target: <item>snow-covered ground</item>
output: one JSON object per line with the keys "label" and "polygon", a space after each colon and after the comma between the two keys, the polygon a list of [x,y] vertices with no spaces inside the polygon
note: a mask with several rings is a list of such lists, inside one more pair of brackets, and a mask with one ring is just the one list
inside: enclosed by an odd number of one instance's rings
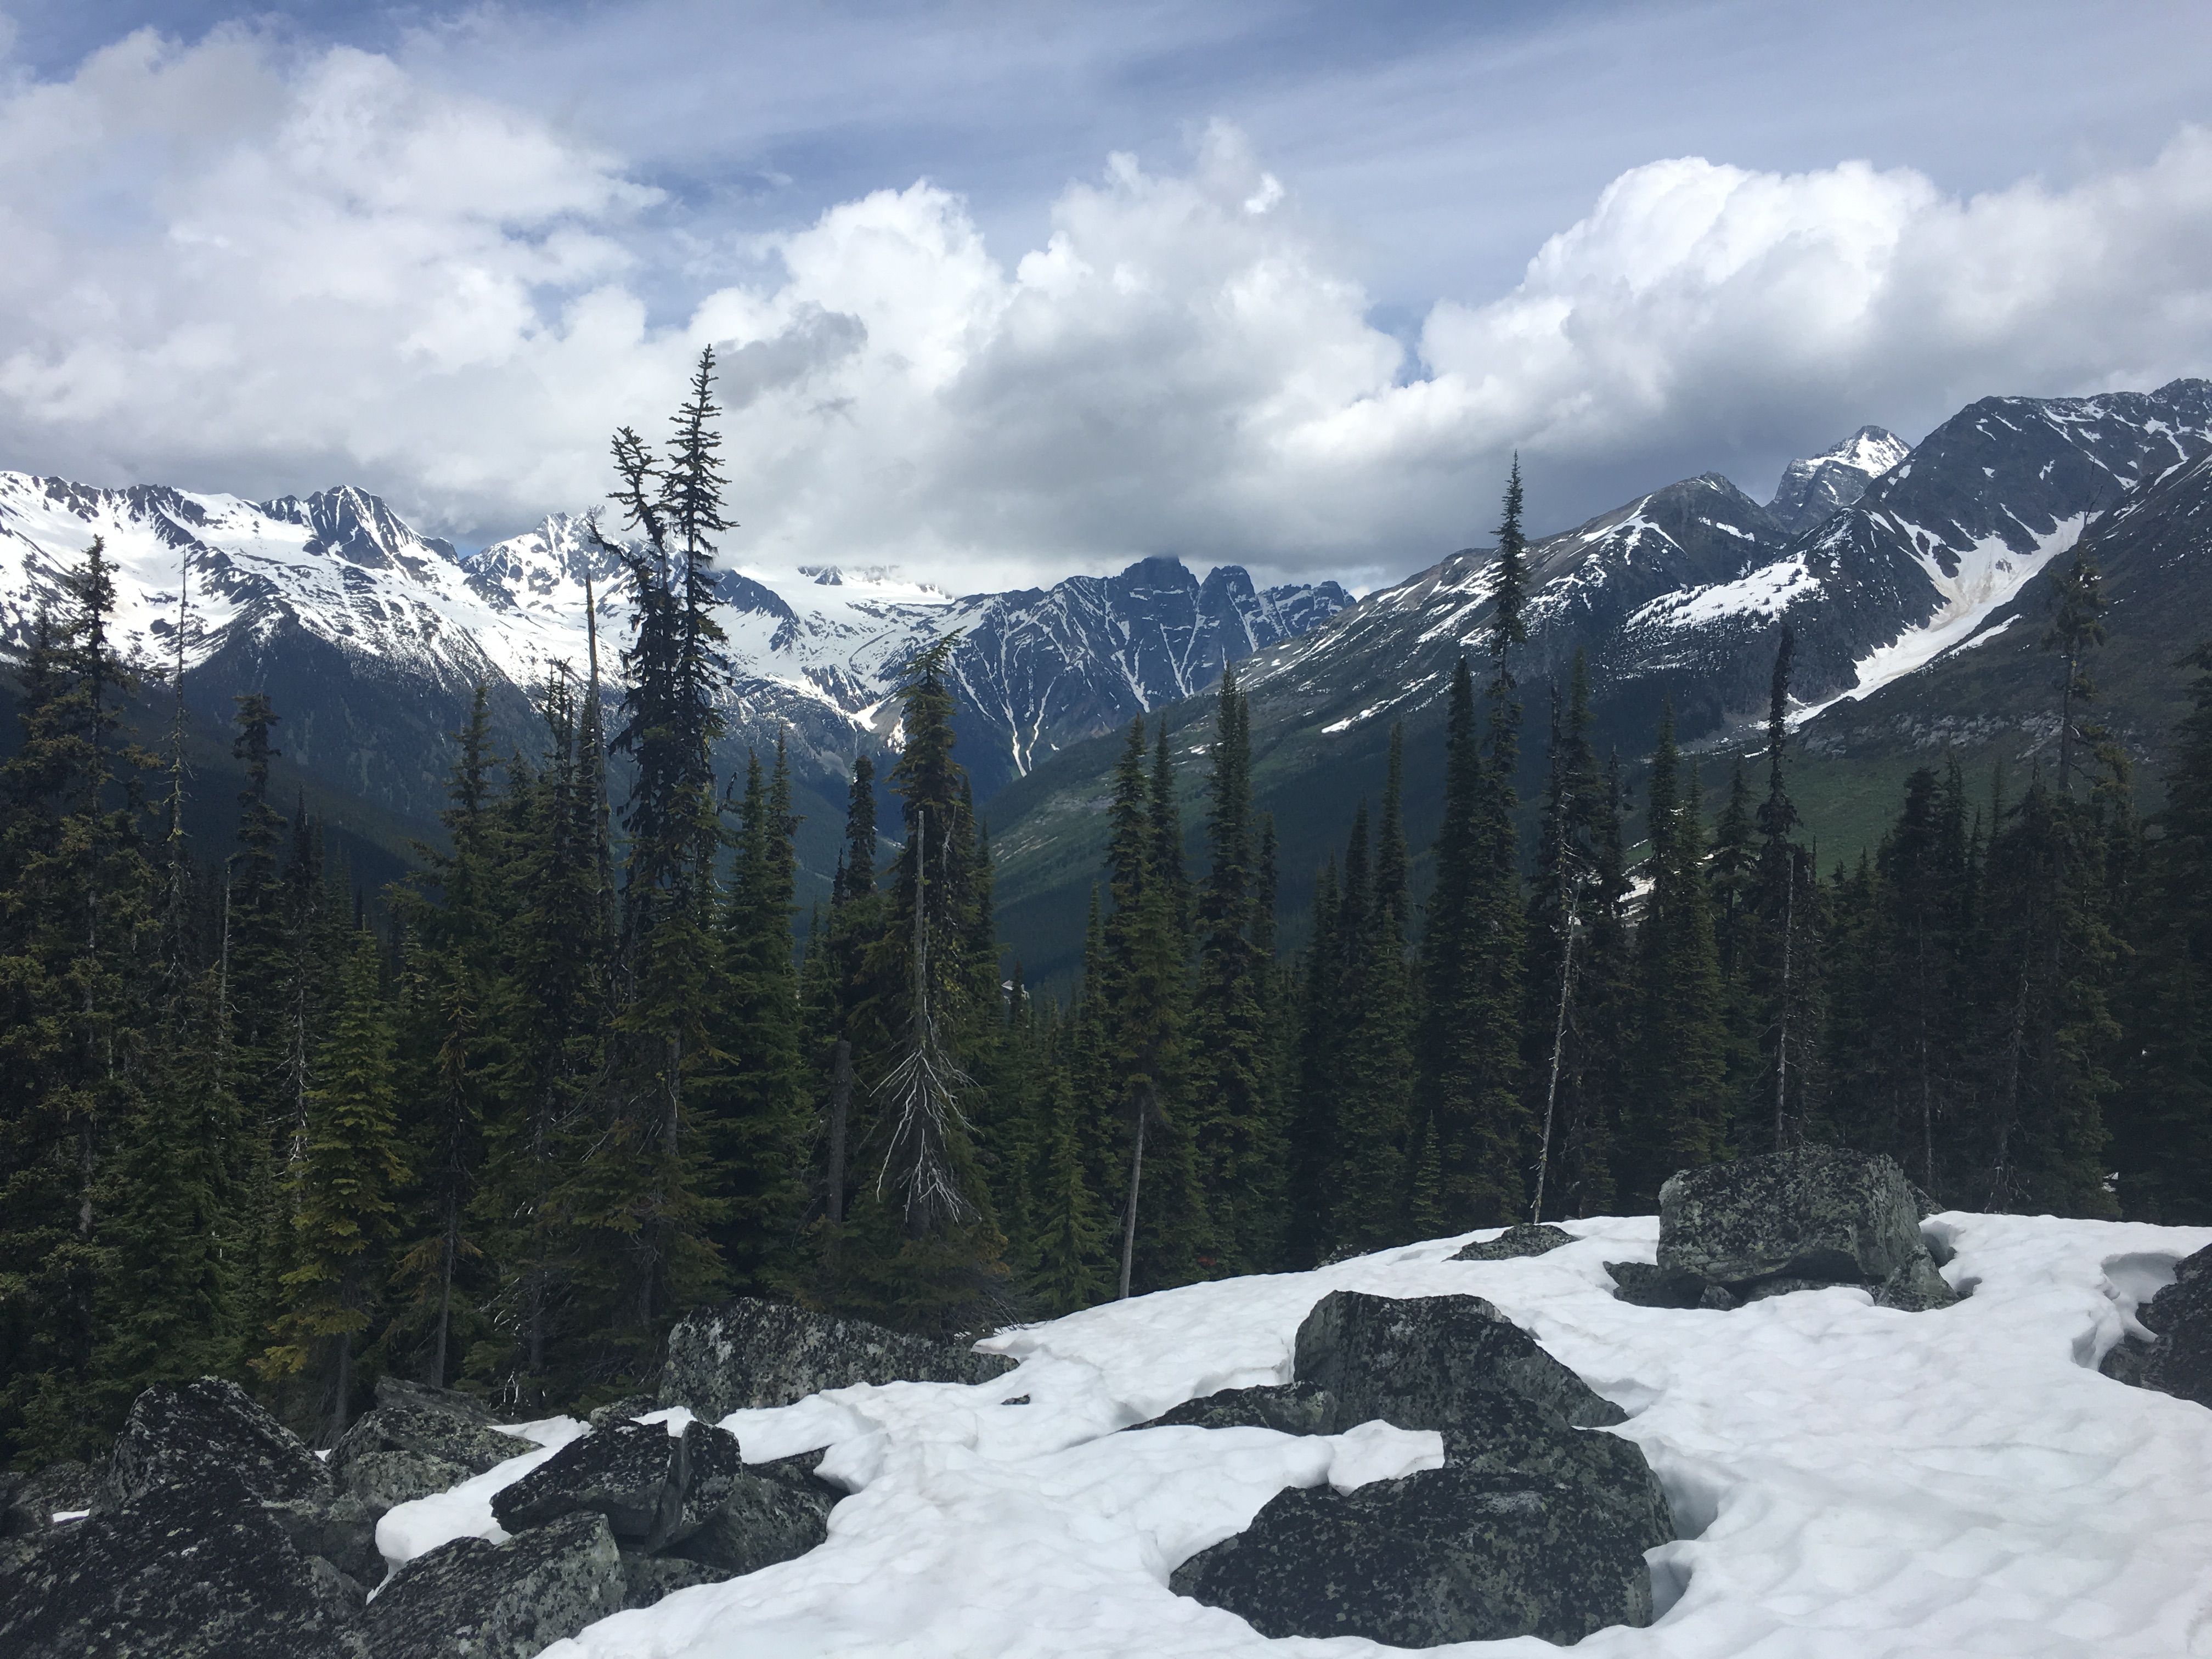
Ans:
{"label": "snow-covered ground", "polygon": [[[827,1542],[806,1557],[600,1621],[545,1659],[798,1659],[798,1656],[1102,1656],[1360,1655],[1395,1651],[1361,1640],[1267,1642],[1237,1617],[1171,1595],[1167,1576],[1186,1557],[1240,1529],[1284,1486],[1360,1483],[1435,1463],[1437,1438],[1373,1425],[1325,1440],[1258,1430],[1113,1431],[1212,1389],[1288,1380],[1294,1333],[1312,1303],[1335,1287],[1396,1296],[1480,1293],[1632,1416],[1617,1430],[1644,1447],[1667,1490],[1683,1538],[1651,1556],[1661,1616],[1648,1630],[1606,1629],[1577,1647],[1592,1656],[1864,1659],[1882,1656],[2212,1656],[2212,1410],[2106,1380],[2094,1367],[2181,1256],[2212,1243],[2212,1231],[1949,1212],[1923,1224],[1957,1249],[1945,1277],[1972,1296],[1951,1310],[1905,1315],[1844,1288],[1782,1296],[1731,1312],[1650,1310],[1614,1301],[1602,1261],[1654,1259],[1656,1219],[1569,1223],[1578,1243],[1533,1260],[1451,1263],[1462,1237],[1384,1252],[1315,1272],[1194,1285],[1002,1334],[990,1342],[1024,1363],[991,1384],[859,1387],[723,1419],[755,1461],[828,1444],[824,1471],[857,1491],[833,1511]],[[467,1531],[494,1535],[488,1497],[549,1455],[541,1451],[386,1518],[379,1543],[397,1559]],[[1558,1650],[1525,1638],[1430,1652],[1533,1656]],[[550,1445],[581,1426],[559,1421],[527,1427]]]}

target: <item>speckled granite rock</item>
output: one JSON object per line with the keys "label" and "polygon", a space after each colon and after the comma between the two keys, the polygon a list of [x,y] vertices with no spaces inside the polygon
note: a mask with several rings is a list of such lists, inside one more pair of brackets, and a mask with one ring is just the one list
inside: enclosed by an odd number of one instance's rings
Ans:
{"label": "speckled granite rock", "polygon": [[864,1322],[830,1317],[788,1304],[741,1298],[689,1314],[672,1332],[657,1395],[660,1407],[686,1406],[702,1419],[717,1420],[734,1410],[783,1406],[826,1389],[901,1381],[976,1383],[1003,1375],[1018,1363],[1005,1356],[981,1353],[961,1345],[903,1334]]}
{"label": "speckled granite rock", "polygon": [[1131,1426],[1132,1430],[1189,1425],[1208,1429],[1255,1426],[1301,1436],[1337,1432],[1335,1401],[1328,1390],[1306,1382],[1223,1390],[1184,1402],[1154,1418]]}
{"label": "speckled granite rock", "polygon": [[1696,1274],[1640,1262],[1606,1262],[1603,1268],[1616,1284],[1615,1298],[1636,1305],[1655,1308],[1692,1309],[1705,1305],[1704,1298],[1710,1286]]}
{"label": "speckled granite rock", "polygon": [[[1645,1551],[1671,1540],[1674,1531],[1636,1490],[1621,1503],[1599,1482],[1543,1474],[1449,1466],[1339,1493],[1328,1487],[1279,1492],[1243,1533],[1190,1559],[1170,1577],[1174,1590],[1239,1614],[1267,1638],[1358,1636],[1409,1649],[1532,1634],[1557,1644],[1573,1643],[1606,1625],[1648,1625],[1653,1608]],[[1636,1449],[1607,1434],[1582,1434],[1573,1438]]]}
{"label": "speckled granite rock", "polygon": [[806,1553],[826,1538],[828,1515],[841,1494],[811,1476],[790,1481],[742,1469],[727,1478],[721,1488],[723,1500],[704,1524],[667,1552],[713,1570],[717,1579],[735,1577]]}
{"label": "speckled granite rock", "polygon": [[375,1407],[348,1430],[333,1450],[329,1467],[339,1486],[380,1516],[393,1505],[446,1490],[510,1458],[537,1449],[532,1443],[495,1431],[489,1410],[470,1396],[386,1376],[378,1380]]}
{"label": "speckled granite rock", "polygon": [[1465,1296],[1397,1299],[1339,1290],[1322,1298],[1303,1322],[1296,1338],[1295,1379],[1326,1389],[1336,1400],[1335,1423],[1340,1429],[1378,1418],[1403,1428],[1451,1432],[1484,1395],[1511,1394],[1575,1426],[1604,1425],[1625,1420],[1620,1407],[1605,1400],[1482,1298]]}
{"label": "speckled granite rock", "polygon": [[1753,1281],[1788,1278],[1879,1285],[1924,1252],[1918,1229],[1919,1203],[1899,1167],[1889,1158],[1820,1146],[1808,1147],[1680,1171],[1662,1185],[1657,1266],[1727,1286],[1740,1296]]}
{"label": "speckled granite rock", "polygon": [[2137,1310],[2137,1319],[2157,1336],[2151,1343],[2130,1337],[2108,1353],[2100,1368],[2109,1376],[2212,1407],[2212,1246],[2178,1262],[2174,1280]]}
{"label": "speckled granite rock", "polygon": [[656,1550],[673,1528],[682,1498],[681,1471],[677,1462],[681,1443],[659,1425],[618,1422],[571,1441],[543,1464],[492,1497],[492,1510],[500,1525],[512,1534],[542,1527],[571,1513],[591,1510],[606,1518],[615,1537]]}
{"label": "speckled granite rock", "polygon": [[[125,1502],[108,1502],[86,1520],[67,1524],[21,1569],[0,1582],[0,1653],[21,1659],[360,1659],[368,1652],[360,1621],[361,1589],[325,1560],[301,1553],[244,1480],[219,1468],[206,1468],[189,1480],[155,1480]],[[248,1459],[246,1474],[266,1482],[270,1464]]]}
{"label": "speckled granite rock", "polygon": [[650,1556],[623,1551],[620,1560],[625,1584],[624,1608],[631,1610],[651,1607],[675,1590],[702,1584],[718,1583],[730,1576],[714,1567],[676,1556]]}
{"label": "speckled granite rock", "polygon": [[1491,1241],[1469,1243],[1450,1258],[1455,1261],[1498,1261],[1538,1255],[1574,1242],[1573,1236],[1550,1224],[1521,1224],[1508,1228],[1500,1237]]}
{"label": "speckled granite rock", "polygon": [[1960,1299],[1956,1291],[1944,1280],[1930,1252],[1924,1247],[1896,1269],[1876,1291],[1875,1304],[1911,1312],[1926,1311],[1952,1305]]}
{"label": "speckled granite rock", "polygon": [[600,1513],[580,1510],[523,1534],[501,1547],[476,1537],[459,1538],[413,1559],[398,1571],[368,1606],[367,1622],[374,1659],[526,1659],[625,1606],[629,1589],[613,1535]]}
{"label": "speckled granite rock", "polygon": [[55,1533],[54,1514],[88,1510],[101,1474],[82,1462],[67,1461],[51,1464],[29,1475],[0,1473],[0,1576],[16,1571]]}
{"label": "speckled granite rock", "polygon": [[117,1509],[166,1484],[196,1486],[217,1474],[226,1474],[257,1499],[329,1499],[335,1495],[329,1471],[310,1449],[234,1383],[222,1378],[204,1377],[180,1386],[155,1385],[138,1395],[115,1443],[107,1473],[93,1496],[91,1506],[96,1511]]}

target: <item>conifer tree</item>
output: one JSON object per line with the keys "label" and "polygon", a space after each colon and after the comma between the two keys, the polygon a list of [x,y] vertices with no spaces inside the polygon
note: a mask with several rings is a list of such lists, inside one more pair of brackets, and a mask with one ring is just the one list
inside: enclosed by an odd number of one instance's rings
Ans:
{"label": "conifer tree", "polygon": [[1420,1158],[1434,1162],[1440,1218],[1449,1229],[1494,1224],[1517,1212],[1524,1201],[1521,1159],[1532,1137],[1519,1087],[1525,944],[1516,821],[1520,705],[1511,667],[1511,650],[1525,641],[1526,546],[1521,526],[1522,489],[1516,459],[1508,483],[1492,577],[1488,635],[1492,672],[1485,694],[1488,712],[1478,739],[1470,680],[1463,660],[1455,677],[1448,712],[1444,818],[1437,848],[1437,879],[1425,941],[1425,1032],[1422,1045],[1430,1115]]}
{"label": "conifer tree", "polygon": [[137,824],[136,773],[152,764],[118,730],[137,685],[107,637],[117,596],[102,543],[96,538],[64,584],[69,609],[59,621],[40,611],[22,676],[21,746],[0,764],[0,1437],[42,1456],[85,1455],[103,1431],[92,1382],[117,1146],[140,1111],[146,1033],[155,1018],[160,927],[153,905],[156,883]]}
{"label": "conifer tree", "polygon": [[1670,705],[1663,709],[1650,774],[1647,813],[1650,887],[1638,937],[1639,1001],[1636,1052],[1632,1067],[1632,1109],[1624,1125],[1626,1165],[1618,1176],[1622,1199],[1648,1211],[1656,1206],[1659,1186],[1676,1170],[1715,1161],[1725,1152],[1727,1091],[1722,988],[1705,866],[1705,847],[1694,762],[1680,755]]}
{"label": "conifer tree", "polygon": [[1273,892],[1262,893],[1259,841],[1251,808],[1249,714],[1232,666],[1226,670],[1217,701],[1206,830],[1209,866],[1198,897],[1200,935],[1196,986],[1192,1003],[1190,1091],[1201,1182],[1224,1263],[1246,1272],[1273,1262],[1279,1250],[1281,1129],[1272,1111],[1267,1024],[1269,1014],[1269,964],[1261,951],[1263,904],[1272,910]]}
{"label": "conifer tree", "polygon": [[338,1001],[308,1102],[308,1128],[303,1159],[295,1175],[295,1265],[282,1279],[285,1304],[277,1322],[278,1340],[262,1358],[259,1369],[272,1378],[322,1371],[331,1439],[343,1434],[349,1419],[355,1352],[380,1296],[382,1251],[398,1229],[396,1194],[407,1183],[393,1079],[394,1036],[383,987],[380,953],[374,934],[358,930],[343,969]]}
{"label": "conifer tree", "polygon": [[2123,1068],[2114,1097],[2113,1144],[2123,1212],[2130,1218],[2172,1224],[2201,1224],[2212,1217],[2212,641],[2185,657],[2183,665],[2198,670],[2189,688],[2191,706],[2177,726],[2166,777],[2166,805],[2155,819],[2144,884],[2148,894],[2135,932],[2134,964],[2123,1000]]}
{"label": "conifer tree", "polygon": [[1405,933],[1409,902],[1402,817],[1402,729],[1393,726],[1383,803],[1370,873],[1367,855],[1365,806],[1360,807],[1346,862],[1346,900],[1339,913],[1340,932],[1357,930],[1345,943],[1345,987],[1335,1057],[1339,1143],[1334,1179],[1332,1242],[1339,1248],[1370,1249],[1407,1237],[1409,1185],[1406,1160],[1411,1085],[1412,1004]]}

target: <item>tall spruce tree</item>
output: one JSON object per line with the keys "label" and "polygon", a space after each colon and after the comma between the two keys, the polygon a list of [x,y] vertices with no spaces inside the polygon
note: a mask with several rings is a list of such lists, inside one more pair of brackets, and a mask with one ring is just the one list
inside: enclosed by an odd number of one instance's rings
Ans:
{"label": "tall spruce tree", "polygon": [[1663,709],[1650,772],[1647,810],[1649,892],[1638,933],[1638,1027],[1618,1184],[1623,1200],[1647,1212],[1656,1206],[1660,1185],[1676,1170],[1717,1160],[1725,1150],[1727,1085],[1723,992],[1705,865],[1705,836],[1698,802],[1695,763],[1678,750],[1671,704]]}
{"label": "tall spruce tree", "polygon": [[279,1340],[264,1354],[259,1369],[272,1378],[314,1375],[326,1436],[333,1442],[347,1427],[355,1382],[353,1360],[380,1297],[384,1249],[398,1229],[397,1195],[407,1182],[393,1078],[394,1035],[384,990],[381,954],[374,933],[361,929],[344,962],[337,1003],[309,1099],[305,1152],[295,1173],[295,1264],[281,1281],[285,1301],[276,1325]]}
{"label": "tall spruce tree", "polygon": [[1217,700],[1206,826],[1208,866],[1198,897],[1200,939],[1190,1032],[1190,1096],[1200,1182],[1208,1200],[1218,1253],[1232,1270],[1249,1271],[1273,1263],[1280,1247],[1282,1137],[1274,1113],[1267,1045],[1271,1002],[1270,965],[1260,945],[1267,930],[1261,907],[1273,908],[1273,894],[1262,890],[1259,838],[1251,805],[1249,713],[1232,665],[1225,672]]}

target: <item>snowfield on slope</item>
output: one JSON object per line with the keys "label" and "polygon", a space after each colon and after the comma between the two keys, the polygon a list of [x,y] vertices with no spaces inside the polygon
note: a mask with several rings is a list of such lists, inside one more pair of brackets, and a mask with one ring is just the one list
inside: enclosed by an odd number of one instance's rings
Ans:
{"label": "snowfield on slope", "polygon": [[[1588,1656],[1867,1659],[1878,1656],[2212,1656],[2212,1410],[2106,1379],[2094,1369],[2180,1257],[2212,1242],[2212,1230],[1948,1212],[1923,1224],[1957,1251],[1944,1274],[1968,1299],[1936,1313],[1894,1312],[1848,1287],[1794,1293],[1729,1311],[1645,1310],[1614,1301],[1602,1261],[1655,1259],[1655,1218],[1567,1223],[1578,1242],[1537,1258],[1480,1264],[1448,1261],[1467,1236],[1383,1252],[1316,1271],[1188,1286],[1000,1334],[984,1345],[1019,1357],[1019,1369],[988,1384],[860,1386],[724,1419],[753,1461],[829,1444],[823,1471],[857,1490],[833,1512],[826,1543],[804,1558],[609,1618],[546,1651],[546,1659],[799,1659],[799,1656],[1109,1656],[1358,1655],[1400,1651],[1359,1639],[1266,1641],[1234,1615],[1172,1595],[1167,1576],[1184,1558],[1241,1529],[1281,1487],[1385,1479],[1438,1461],[1437,1438],[1373,1425],[1331,1438],[1297,1438],[1260,1429],[1115,1431],[1212,1389],[1288,1380],[1296,1328],[1314,1302],[1337,1287],[1400,1297],[1480,1293],[1632,1416],[1616,1430],[1644,1448],[1673,1504],[1680,1540],[1651,1553],[1659,1617],[1650,1629],[1607,1628],[1576,1647]],[[464,1515],[455,1492],[392,1511],[380,1540],[396,1558],[489,1524],[489,1492],[543,1459],[538,1453],[479,1478]],[[1530,1638],[1426,1650],[1438,1655],[1534,1656],[1559,1650]]]}

